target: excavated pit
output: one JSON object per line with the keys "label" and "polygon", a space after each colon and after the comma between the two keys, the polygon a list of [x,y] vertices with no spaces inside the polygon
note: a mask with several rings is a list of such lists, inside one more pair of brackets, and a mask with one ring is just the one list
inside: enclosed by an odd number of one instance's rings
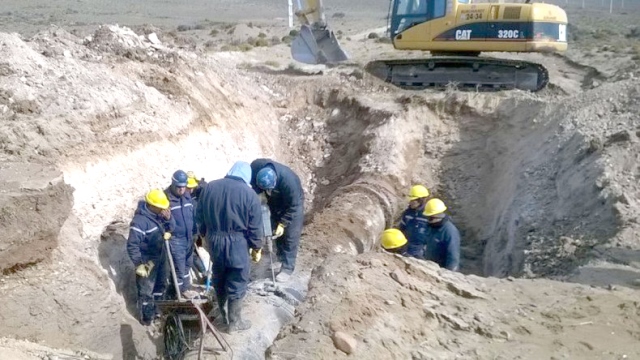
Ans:
{"label": "excavated pit", "polygon": [[[95,47],[61,31],[51,40],[45,33],[33,45],[3,34],[16,68],[4,75],[0,85],[19,89],[9,95],[12,103],[53,104],[50,94],[42,93],[56,76],[70,71],[77,75],[61,91],[73,101],[55,103],[46,120],[57,126],[70,123],[64,113],[82,125],[49,129],[37,112],[21,110],[6,114],[24,122],[20,128],[2,127],[5,153],[8,162],[27,159],[37,164],[53,160],[64,176],[64,183],[52,181],[41,194],[25,196],[24,216],[35,216],[27,204],[41,204],[57,217],[28,239],[42,237],[32,257],[18,260],[3,271],[2,288],[7,300],[0,310],[3,325],[0,336],[24,338],[57,347],[84,348],[116,357],[156,357],[162,353],[161,340],[148,334],[134,319],[134,273],[125,251],[127,228],[136,202],[148,187],[165,187],[174,169],[192,170],[209,180],[221,177],[235,160],[269,156],[288,163],[300,174],[307,193],[307,214],[296,275],[283,289],[300,301],[305,297],[310,279],[321,282],[332,272],[321,264],[338,262],[335,252],[354,256],[376,249],[380,231],[394,224],[406,203],[403,193],[414,183],[423,183],[444,199],[463,235],[463,272],[502,277],[511,275],[536,277],[566,274],[590,258],[589,250],[611,239],[634,214],[619,203],[634,203],[609,181],[617,173],[604,162],[609,154],[637,144],[612,129],[603,135],[595,125],[583,127],[585,109],[617,106],[621,110],[613,121],[637,121],[622,115],[634,110],[635,85],[613,102],[598,102],[608,89],[575,103],[556,102],[519,93],[498,95],[445,93],[423,94],[313,88],[303,79],[290,80],[256,77],[234,70],[244,59],[225,54],[202,58],[166,49],[156,64],[123,60],[108,45],[124,46],[130,33],[112,27]],[[251,330],[228,338],[238,359],[262,359],[284,325],[294,320],[295,309],[282,298],[257,294],[255,288],[268,274],[257,274],[247,301],[246,315],[255,325]],[[62,198],[55,209],[37,196]],[[117,65],[101,63],[98,56],[119,57]],[[18,229],[11,230],[10,246],[23,239]],[[67,46],[80,61],[70,60],[60,51]],[[136,37],[132,43],[149,51],[149,45]],[[44,57],[42,49],[56,50],[57,56]],[[98,72],[102,75],[93,85],[90,74]],[[93,107],[91,99],[104,99]],[[88,139],[78,146],[76,138]]]}
{"label": "excavated pit", "polygon": [[466,263],[462,271],[497,277],[515,276],[542,277],[566,274],[588,259],[590,248],[611,239],[620,229],[621,222],[613,208],[618,199],[606,195],[594,183],[605,171],[599,154],[590,142],[592,134],[566,131],[568,119],[573,109],[561,103],[551,103],[534,99],[505,99],[490,110],[474,108],[464,103],[451,105],[460,107],[443,111],[445,116],[454,117],[457,124],[459,140],[440,158],[442,169],[440,189],[463,233]]}

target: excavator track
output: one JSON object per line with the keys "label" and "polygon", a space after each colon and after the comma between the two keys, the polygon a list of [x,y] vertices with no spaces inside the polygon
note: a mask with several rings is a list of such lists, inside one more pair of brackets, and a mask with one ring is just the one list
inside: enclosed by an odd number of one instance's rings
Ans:
{"label": "excavator track", "polygon": [[518,60],[512,60],[467,56],[439,56],[421,59],[399,60],[380,60],[367,63],[366,70],[371,74],[385,81],[401,88],[413,90],[432,89],[442,89],[454,85],[460,90],[491,91],[518,89],[535,92],[541,90],[548,84],[549,78],[548,71],[540,64]]}

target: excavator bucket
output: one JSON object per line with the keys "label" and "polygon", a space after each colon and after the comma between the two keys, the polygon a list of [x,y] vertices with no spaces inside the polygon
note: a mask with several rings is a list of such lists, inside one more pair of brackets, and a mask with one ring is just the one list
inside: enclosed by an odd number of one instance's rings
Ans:
{"label": "excavator bucket", "polygon": [[297,61],[308,64],[332,64],[348,60],[348,56],[341,47],[333,32],[325,27],[313,29],[308,25],[302,25],[299,33],[293,41],[291,45],[291,53],[293,58]]}

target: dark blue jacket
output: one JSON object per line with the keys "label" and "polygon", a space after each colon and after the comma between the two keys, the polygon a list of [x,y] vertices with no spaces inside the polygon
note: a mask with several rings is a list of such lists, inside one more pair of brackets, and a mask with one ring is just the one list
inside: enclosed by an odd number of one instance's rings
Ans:
{"label": "dark blue jacket", "polygon": [[140,201],[134,216],[130,224],[130,230],[127,245],[127,251],[130,258],[136,267],[141,264],[152,260],[156,261],[161,258],[164,250],[164,239],[163,237],[165,232],[171,232],[175,226],[175,222],[173,217],[168,221],[161,217],[161,215],[152,213],[148,208],[144,201]]}
{"label": "dark blue jacket", "polygon": [[205,187],[206,187],[207,182],[206,182],[203,177],[202,179],[198,181],[198,188],[197,186],[191,195],[191,200],[193,205],[194,219],[195,224],[194,227],[194,234],[196,234],[200,233],[199,228],[200,230],[201,224],[196,217],[197,211],[198,201],[201,193],[204,188]]}
{"label": "dark blue jacket", "polygon": [[407,208],[404,212],[397,228],[403,232],[408,241],[409,246],[407,251],[408,255],[420,258],[423,258],[424,254],[424,247],[426,244],[426,240],[428,228],[428,224],[427,217],[423,215],[424,206],[419,207],[421,208],[415,209]]}
{"label": "dark blue jacket", "polygon": [[260,200],[253,190],[240,178],[232,176],[227,176],[224,178],[210,182],[203,188],[198,202],[196,218],[198,223],[202,224],[199,231],[209,239],[216,234],[224,233],[228,234],[239,233],[244,235],[250,248],[257,249],[262,248],[262,240],[263,236]]}
{"label": "dark blue jacket", "polygon": [[170,202],[171,216],[175,221],[176,225],[172,235],[173,238],[180,239],[187,239],[190,243],[193,239],[193,235],[196,230],[195,225],[195,214],[192,200],[189,193],[185,193],[183,196],[179,197],[173,194],[170,187],[164,190]]}
{"label": "dark blue jacket", "polygon": [[272,217],[276,223],[282,223],[286,227],[295,219],[301,219],[304,215],[304,192],[299,177],[288,167],[284,165],[268,159],[256,159],[251,163],[252,173],[251,185],[257,193],[263,192],[256,184],[256,176],[259,170],[267,166],[271,166],[277,175],[276,186],[272,191],[271,195],[268,200],[268,204],[272,213]]}
{"label": "dark blue jacket", "polygon": [[439,264],[440,266],[453,271],[459,270],[460,254],[460,233],[448,216],[441,222],[440,226],[435,226],[429,225],[426,236],[426,240],[425,259],[433,261]]}

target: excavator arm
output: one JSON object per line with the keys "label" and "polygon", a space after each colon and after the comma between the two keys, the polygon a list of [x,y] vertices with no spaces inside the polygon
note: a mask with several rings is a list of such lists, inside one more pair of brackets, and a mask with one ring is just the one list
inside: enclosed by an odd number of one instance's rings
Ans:
{"label": "excavator arm", "polygon": [[302,0],[303,5],[298,1],[299,8],[296,15],[301,24],[300,32],[293,41],[291,47],[291,53],[293,58],[297,61],[308,64],[332,64],[348,60],[348,56],[341,47],[333,32],[327,26],[322,0]]}

